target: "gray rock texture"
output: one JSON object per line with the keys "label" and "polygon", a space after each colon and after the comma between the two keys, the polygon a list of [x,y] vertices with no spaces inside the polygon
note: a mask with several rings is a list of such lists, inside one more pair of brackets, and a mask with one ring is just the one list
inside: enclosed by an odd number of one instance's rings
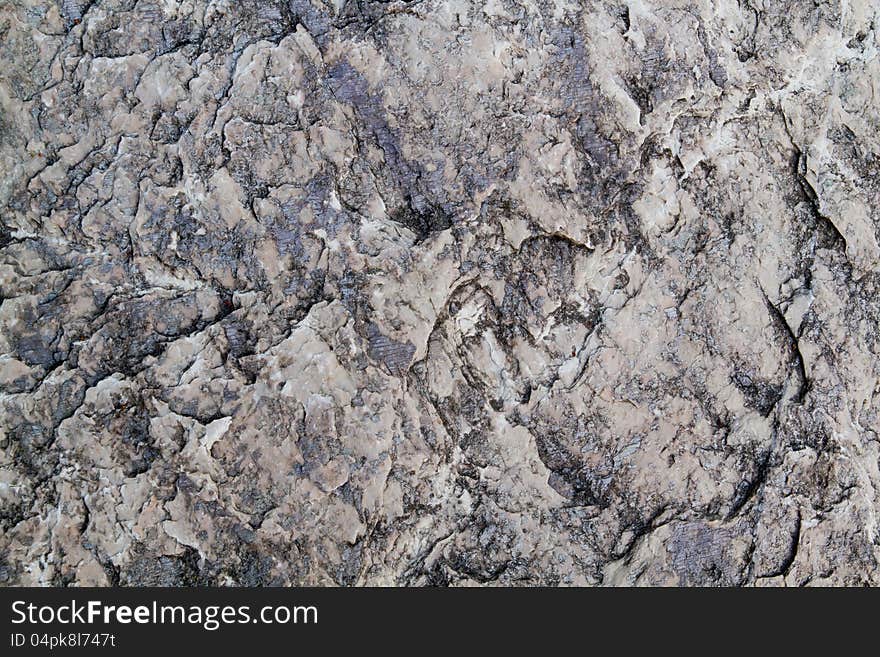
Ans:
{"label": "gray rock texture", "polygon": [[0,583],[7,585],[859,585],[880,583],[880,100],[876,0],[0,0]]}

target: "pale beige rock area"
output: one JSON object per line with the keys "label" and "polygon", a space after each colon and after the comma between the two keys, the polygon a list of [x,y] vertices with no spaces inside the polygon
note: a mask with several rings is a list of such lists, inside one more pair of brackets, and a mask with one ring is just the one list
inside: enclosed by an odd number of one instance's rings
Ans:
{"label": "pale beige rock area", "polygon": [[880,160],[878,4],[872,0],[390,0],[0,0],[0,585],[872,585],[880,583]]}

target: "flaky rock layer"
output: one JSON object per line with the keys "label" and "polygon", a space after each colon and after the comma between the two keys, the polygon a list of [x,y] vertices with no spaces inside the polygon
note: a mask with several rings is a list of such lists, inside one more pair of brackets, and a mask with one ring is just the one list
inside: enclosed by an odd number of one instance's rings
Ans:
{"label": "flaky rock layer", "polygon": [[877,3],[871,0],[488,0],[289,0],[0,0],[0,583],[7,585],[437,585],[731,585],[878,584],[880,425],[880,125]]}

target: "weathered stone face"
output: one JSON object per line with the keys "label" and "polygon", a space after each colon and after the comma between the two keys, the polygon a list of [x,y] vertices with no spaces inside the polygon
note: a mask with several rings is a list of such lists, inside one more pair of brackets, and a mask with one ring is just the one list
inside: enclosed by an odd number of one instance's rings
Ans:
{"label": "weathered stone face", "polygon": [[191,0],[17,0],[0,5],[0,583],[7,585],[373,584],[730,585],[878,584],[880,485],[880,124],[877,4],[866,0],[789,2],[715,0],[269,1]]}

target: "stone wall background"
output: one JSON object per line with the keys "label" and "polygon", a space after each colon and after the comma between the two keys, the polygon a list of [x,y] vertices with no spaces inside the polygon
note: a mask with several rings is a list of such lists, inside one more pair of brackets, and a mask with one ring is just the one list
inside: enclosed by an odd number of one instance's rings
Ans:
{"label": "stone wall background", "polygon": [[871,0],[558,0],[308,0],[272,1],[0,0],[0,582],[6,585],[370,584],[729,585],[878,584],[880,336],[880,126],[877,3]]}

